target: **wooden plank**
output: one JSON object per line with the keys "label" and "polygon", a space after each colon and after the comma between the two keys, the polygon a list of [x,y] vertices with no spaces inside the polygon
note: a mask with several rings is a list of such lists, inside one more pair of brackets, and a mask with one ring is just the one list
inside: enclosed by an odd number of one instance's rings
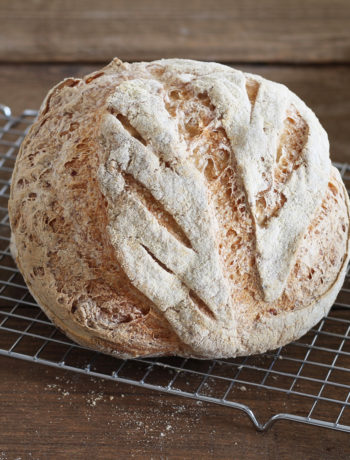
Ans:
{"label": "wooden plank", "polygon": [[[332,158],[336,161],[345,161],[350,162],[350,132],[349,128],[350,112],[350,66],[302,66],[298,67],[280,66],[240,66],[242,70],[260,74],[267,78],[286,84],[290,89],[294,91],[313,109],[328,132],[330,140]],[[25,108],[38,108],[49,88],[65,77],[72,76],[81,76],[99,68],[99,65],[1,65],[0,70],[0,103],[9,105],[17,115]]]}
{"label": "wooden plank", "polygon": [[[257,433],[245,414],[229,408],[206,403],[197,404],[194,400],[160,394],[156,392],[67,372],[9,358],[0,357],[0,458],[5,459],[19,458],[56,460],[65,459],[143,459],[147,458],[162,459],[271,459],[288,460],[292,458],[304,459],[336,460],[350,457],[349,434],[288,422],[277,422],[268,433]],[[261,412],[274,406],[276,400],[283,406],[283,399],[288,405],[291,398],[275,394],[258,400],[250,388],[240,392],[242,400],[253,400],[261,406]],[[295,406],[297,412],[301,407]]]}
{"label": "wooden plank", "polygon": [[122,59],[145,60],[163,57],[179,57],[232,62],[304,62],[341,63],[350,62],[350,2],[346,0],[261,0],[248,0],[237,2],[230,0],[132,0],[78,0],[73,2],[69,0],[38,0],[30,2],[26,0],[2,0],[0,6],[0,61],[23,62],[36,61],[87,62],[106,61],[117,55]]}

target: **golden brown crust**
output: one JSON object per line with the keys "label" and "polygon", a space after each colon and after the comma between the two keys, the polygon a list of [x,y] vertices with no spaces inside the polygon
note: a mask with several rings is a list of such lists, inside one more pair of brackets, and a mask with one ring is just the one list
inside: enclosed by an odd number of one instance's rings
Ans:
{"label": "golden brown crust", "polygon": [[[105,201],[96,180],[98,158],[96,136],[98,121],[106,99],[113,88],[103,84],[99,85],[91,76],[86,78],[87,82],[68,79],[53,90],[44,105],[38,119],[23,143],[14,174],[14,187],[10,207],[12,227],[20,257],[16,260],[30,290],[41,305],[46,305],[48,315],[56,322],[62,321],[61,328],[70,334],[65,321],[73,322],[75,328],[71,335],[81,342],[86,328],[90,330],[91,338],[109,349],[128,354],[150,354],[180,351],[185,348],[156,310],[152,310],[148,299],[133,288],[117,262],[106,231],[107,221]],[[94,339],[94,318],[86,319],[76,311],[76,302],[84,299],[92,299],[98,305],[97,320],[100,327],[106,327],[105,331],[112,330],[115,324],[124,329],[125,337],[123,344],[104,339],[104,330]],[[90,97],[88,107],[84,107],[81,98],[80,86],[84,87],[85,97]]]}
{"label": "golden brown crust", "polygon": [[[282,294],[275,300],[265,300],[258,269],[255,225],[240,171],[224,126],[208,95],[196,92],[187,82],[170,80],[165,70],[168,61],[127,65],[115,59],[109,66],[82,79],[67,79],[54,88],[43,103],[39,116],[23,143],[14,170],[9,207],[10,219],[18,254],[17,263],[33,295],[51,319],[74,340],[84,345],[120,356],[161,355],[225,356],[254,353],[278,346],[298,337],[329,309],[340,286],[348,257],[349,220],[347,195],[339,175],[332,169],[320,204],[309,223],[298,248]],[[209,335],[214,347],[197,347],[176,328],[176,320],[163,314],[161,309],[125,270],[111,234],[111,216],[117,212],[107,189],[102,187],[98,171],[106,160],[111,148],[103,134],[106,114],[116,117],[125,131],[141,145],[149,142],[131,123],[125,114],[111,111],[110,100],[121,83],[134,79],[153,79],[163,85],[165,107],[189,153],[186,162],[203,176],[207,189],[208,203],[218,227],[215,240],[224,281],[229,283],[230,306],[235,316],[234,346]],[[256,202],[257,218],[262,227],[284,207],[283,186],[300,167],[307,134],[306,121],[295,106],[287,107],[274,174],[275,191],[260,193]],[[138,196],[144,208],[152,214],[161,226],[189,251],[193,243],[179,223],[130,172],[124,175],[127,193]],[[247,91],[251,104],[256,101],[259,77],[247,76]],[[193,290],[190,297],[205,316],[210,301],[202,303]],[[206,332],[208,318],[199,326]]]}

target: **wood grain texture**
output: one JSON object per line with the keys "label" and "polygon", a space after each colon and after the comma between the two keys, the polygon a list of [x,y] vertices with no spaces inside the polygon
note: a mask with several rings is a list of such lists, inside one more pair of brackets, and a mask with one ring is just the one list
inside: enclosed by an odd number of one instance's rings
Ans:
{"label": "wood grain texture", "polygon": [[[0,5],[0,62],[9,64],[0,65],[0,102],[11,106],[14,113],[19,114],[26,108],[38,108],[49,88],[68,75],[81,76],[100,67],[116,55],[125,60],[145,60],[166,57],[176,57],[244,63],[240,68],[286,84],[314,110],[330,135],[332,159],[350,162],[350,65],[350,51],[350,2],[346,0],[244,0],[132,0],[77,0],[73,2],[68,0],[1,0]],[[127,459],[131,458],[176,459],[280,459],[334,460],[350,458],[349,434],[286,422],[279,422],[267,433],[257,433],[246,416],[240,412],[227,408],[175,397],[16,360],[0,357],[0,460],[25,459]],[[249,389],[238,397],[253,407],[261,421],[278,410],[304,414],[311,400],[301,401],[280,393],[259,394]],[[332,346],[330,338],[325,335],[322,344]],[[304,349],[295,349],[292,356],[297,358]],[[307,371],[314,377],[312,365]]]}
{"label": "wood grain texture", "polygon": [[315,63],[350,62],[350,2],[346,0],[266,0],[262,2],[258,0],[234,1],[230,0],[165,0],[135,0],[131,3],[127,0],[79,0],[72,2],[68,0],[31,0],[2,0],[0,7],[0,61],[23,62],[61,61],[68,62],[108,61],[117,54],[121,59],[145,60],[163,57],[179,57],[232,62],[311,62]]}
{"label": "wood grain texture", "polygon": [[[100,459],[106,460],[135,458],[140,459],[247,459],[290,460],[291,458],[313,460],[347,459],[350,455],[350,450],[348,434],[287,422],[279,422],[267,433],[256,433],[246,415],[232,409],[204,403],[198,404],[194,401],[174,396],[167,396],[150,391],[37,365],[8,358],[0,357],[0,374],[1,388],[0,411],[0,459],[7,460],[20,458],[33,460]],[[261,408],[271,405],[269,401],[260,401]]]}
{"label": "wood grain texture", "polygon": [[[285,84],[300,97],[313,109],[328,133],[331,145],[331,155],[333,160],[350,162],[350,131],[348,127],[350,118],[350,66],[305,66],[299,67],[262,65],[260,66],[238,66],[242,70],[260,74],[265,77]],[[66,77],[73,76],[82,76],[101,67],[101,65],[80,65],[76,64],[62,65],[49,64],[51,65],[0,65],[0,103],[7,104],[13,109],[14,113],[18,114],[25,108],[37,109],[48,91],[53,85]]]}

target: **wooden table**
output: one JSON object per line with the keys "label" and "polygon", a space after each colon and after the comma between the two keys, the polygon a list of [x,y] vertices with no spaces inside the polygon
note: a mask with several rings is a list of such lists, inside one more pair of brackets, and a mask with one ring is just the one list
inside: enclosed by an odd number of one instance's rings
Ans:
{"label": "wooden table", "polygon": [[[172,56],[221,61],[286,84],[312,107],[329,133],[332,156],[336,161],[350,161],[350,3],[346,0],[268,1],[250,0],[244,2],[220,1],[125,1],[16,1],[4,0],[0,6],[0,103],[8,104],[17,115],[25,108],[37,108],[50,87],[65,76],[80,76],[105,64],[115,55],[126,60],[144,60]],[[284,459],[333,459],[350,458],[350,438],[347,434],[286,422],[279,422],[267,433],[257,433],[245,415],[230,409],[183,399],[7,358],[0,358],[0,459],[41,459],[190,458],[251,459],[255,458]]]}

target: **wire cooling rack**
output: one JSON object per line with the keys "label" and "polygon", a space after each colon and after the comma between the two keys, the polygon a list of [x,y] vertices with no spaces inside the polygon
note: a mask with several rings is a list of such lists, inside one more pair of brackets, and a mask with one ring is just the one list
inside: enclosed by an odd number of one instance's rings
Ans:
{"label": "wire cooling rack", "polygon": [[[107,379],[239,409],[248,415],[256,428],[261,431],[267,430],[276,420],[284,419],[342,431],[350,432],[350,276],[348,271],[344,286],[329,315],[300,340],[273,352],[251,357],[225,360],[196,360],[173,357],[163,358],[122,360],[101,354],[75,344],[57,330],[42,312],[30,294],[11,256],[9,247],[10,231],[7,204],[12,170],[20,144],[38,112],[26,109],[19,117],[13,117],[9,108],[0,105],[0,354]],[[336,164],[348,189],[350,186],[350,165]]]}

